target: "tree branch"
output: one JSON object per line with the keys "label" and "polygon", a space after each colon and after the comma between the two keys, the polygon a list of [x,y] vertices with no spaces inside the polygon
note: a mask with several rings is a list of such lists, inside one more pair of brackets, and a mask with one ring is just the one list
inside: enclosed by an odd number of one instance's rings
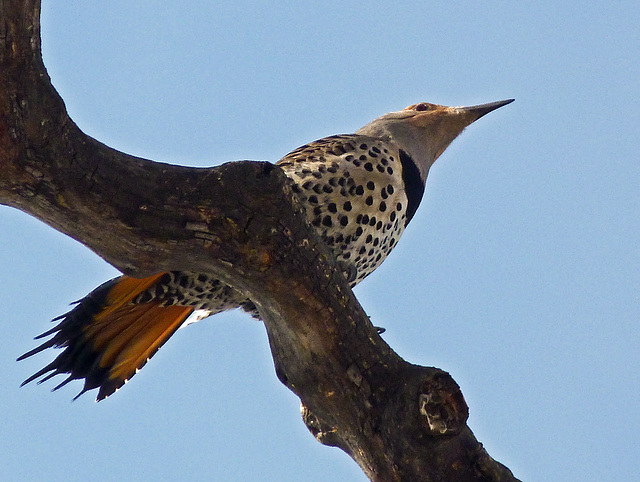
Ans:
{"label": "tree branch", "polygon": [[304,423],[321,443],[340,447],[356,461],[372,481],[409,480],[516,480],[508,469],[489,457],[467,426],[468,408],[456,382],[443,370],[412,365],[401,359],[377,334],[349,288],[327,247],[306,224],[302,212],[292,196],[288,179],[277,166],[262,162],[238,162],[207,169],[162,164],[120,153],[83,134],[68,116],[63,102],[51,84],[42,60],[40,49],[39,1],[0,0],[0,203],[20,209],[76,239],[128,275],[140,277],[163,271],[184,270],[211,273],[254,300],[266,325],[278,378],[302,399]]}

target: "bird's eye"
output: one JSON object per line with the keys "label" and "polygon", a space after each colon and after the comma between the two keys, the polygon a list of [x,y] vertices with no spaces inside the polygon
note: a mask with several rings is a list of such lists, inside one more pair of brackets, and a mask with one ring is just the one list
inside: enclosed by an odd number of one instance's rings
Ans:
{"label": "bird's eye", "polygon": [[419,111],[425,111],[429,110],[430,107],[429,104],[425,103],[419,103],[418,105],[417,103],[414,109],[414,110]]}

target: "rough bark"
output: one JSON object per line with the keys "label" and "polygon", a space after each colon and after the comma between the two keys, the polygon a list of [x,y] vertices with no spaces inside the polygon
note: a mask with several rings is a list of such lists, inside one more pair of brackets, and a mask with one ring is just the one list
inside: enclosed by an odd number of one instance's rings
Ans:
{"label": "rough bark", "polygon": [[508,469],[491,458],[466,425],[468,410],[457,383],[445,372],[436,368],[415,366],[401,359],[377,334],[338,270],[330,253],[305,223],[300,208],[292,198],[288,180],[277,166],[262,162],[236,162],[209,169],[175,166],[133,157],[112,149],[84,134],[69,118],[63,102],[51,84],[40,54],[39,0],[0,0],[0,203],[20,209],[80,241],[124,273],[140,277],[162,271],[178,269],[213,273],[255,300],[267,329],[278,378],[301,398],[305,425],[321,443],[340,447],[356,461],[372,481],[443,481],[516,480]]}

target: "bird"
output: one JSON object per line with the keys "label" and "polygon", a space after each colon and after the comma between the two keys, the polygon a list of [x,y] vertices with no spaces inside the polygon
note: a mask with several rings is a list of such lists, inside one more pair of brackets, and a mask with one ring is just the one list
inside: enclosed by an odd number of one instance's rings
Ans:
{"label": "bird", "polygon": [[[470,107],[451,107],[423,102],[381,116],[351,134],[334,135],[304,145],[287,154],[276,163],[292,181],[293,193],[303,207],[307,222],[331,249],[352,288],[375,270],[387,257],[412,219],[422,199],[429,170],[436,160],[465,128],[489,112],[511,103],[514,98]],[[22,386],[37,379],[41,383],[57,375],[69,374],[53,391],[74,380],[84,380],[84,386],[74,400],[89,390],[98,389],[97,401],[107,398],[130,380],[180,327],[227,310],[241,308],[256,316],[260,316],[250,299],[208,273],[170,271],[139,279],[123,275],[106,282],[75,303],[75,307],[65,314],[54,319],[58,324],[35,339],[50,338],[17,359],[23,360],[49,348],[63,348],[53,361],[24,381]]]}

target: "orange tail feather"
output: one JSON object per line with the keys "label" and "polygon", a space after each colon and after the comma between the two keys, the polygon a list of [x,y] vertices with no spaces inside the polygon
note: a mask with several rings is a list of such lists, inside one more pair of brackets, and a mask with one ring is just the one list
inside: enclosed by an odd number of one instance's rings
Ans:
{"label": "orange tail feather", "polygon": [[53,337],[38,347],[21,356],[18,361],[52,347],[65,348],[55,360],[25,381],[23,385],[41,377],[40,383],[58,374],[69,373],[68,377],[53,390],[55,390],[75,379],[86,379],[83,389],[78,396],[94,388],[99,388],[98,400],[104,399],[118,389],[136,373],[175,332],[192,312],[193,308],[182,306],[163,306],[156,300],[137,304],[131,303],[137,296],[160,281],[164,272],[147,278],[137,279],[123,276],[105,283],[79,302],[73,310],[57,319],[63,319],[57,326],[37,338],[53,334]]}

